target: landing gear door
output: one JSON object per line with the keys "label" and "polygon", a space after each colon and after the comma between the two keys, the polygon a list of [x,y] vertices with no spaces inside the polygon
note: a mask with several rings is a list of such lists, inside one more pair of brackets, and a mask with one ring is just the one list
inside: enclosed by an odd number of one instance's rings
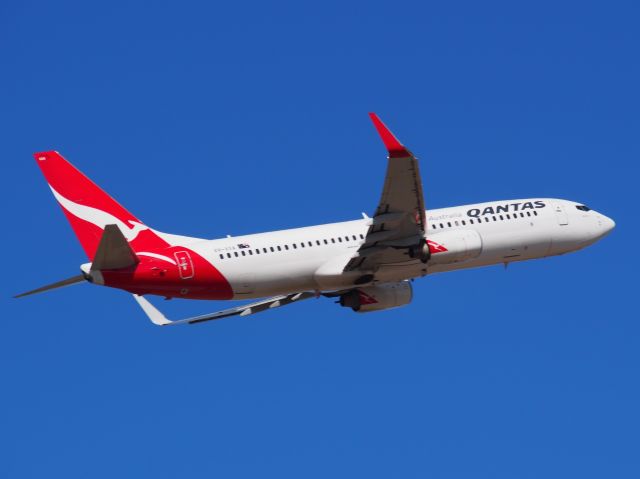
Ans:
{"label": "landing gear door", "polygon": [[559,225],[568,225],[569,222],[568,215],[563,205],[559,203],[555,203],[554,208],[555,214]]}

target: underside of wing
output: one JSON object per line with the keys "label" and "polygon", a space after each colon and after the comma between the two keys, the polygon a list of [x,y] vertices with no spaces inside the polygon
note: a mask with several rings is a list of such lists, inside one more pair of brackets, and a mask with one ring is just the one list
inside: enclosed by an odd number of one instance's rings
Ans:
{"label": "underside of wing", "polygon": [[388,152],[388,163],[382,195],[371,221],[365,240],[355,257],[351,259],[345,268],[346,271],[356,270],[375,271],[381,264],[398,263],[419,260],[427,261],[429,252],[425,242],[426,220],[422,184],[417,158],[405,147],[398,140],[374,113],[369,114]]}
{"label": "underside of wing", "polygon": [[193,324],[235,316],[245,316],[284,306],[296,302],[316,296],[313,292],[301,292],[295,294],[276,296],[252,303],[212,313],[187,318],[178,320],[170,320],[144,297],[139,295],[133,294],[134,298],[153,323],[160,326],[184,324]]}

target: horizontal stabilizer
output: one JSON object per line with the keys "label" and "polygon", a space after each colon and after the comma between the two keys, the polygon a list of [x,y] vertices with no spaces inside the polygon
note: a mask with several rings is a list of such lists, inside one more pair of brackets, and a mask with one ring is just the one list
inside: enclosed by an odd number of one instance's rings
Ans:
{"label": "horizontal stabilizer", "polygon": [[244,316],[287,305],[298,301],[317,296],[313,292],[302,292],[293,294],[273,297],[256,302],[216,312],[174,321],[170,320],[146,299],[139,295],[133,294],[134,298],[153,323],[160,326],[168,325],[187,324],[193,324],[208,321],[215,320],[237,315]]}
{"label": "horizontal stabilizer", "polygon": [[85,276],[81,274],[76,276],[47,285],[27,292],[16,295],[14,298],[19,298],[59,288],[75,284],[80,283],[86,280]]}
{"label": "horizontal stabilizer", "polygon": [[105,270],[126,268],[137,264],[139,260],[120,229],[116,224],[110,224],[105,226],[103,233],[98,246],[91,266],[91,270]]}

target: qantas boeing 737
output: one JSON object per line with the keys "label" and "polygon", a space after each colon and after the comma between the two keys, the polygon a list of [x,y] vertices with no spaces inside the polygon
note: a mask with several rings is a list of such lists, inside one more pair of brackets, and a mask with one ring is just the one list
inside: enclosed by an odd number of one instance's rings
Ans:
{"label": "qantas boeing 737", "polygon": [[[35,159],[90,261],[80,266],[82,274],[17,296],[21,297],[85,281],[129,291],[154,324],[163,325],[204,322],[236,315],[245,316],[319,296],[337,298],[340,305],[361,313],[388,309],[406,305],[412,300],[412,279],[431,274],[546,257],[576,251],[594,243],[609,233],[616,226],[611,219],[579,203],[562,199],[538,198],[507,200],[430,210],[425,209],[422,184],[417,158],[395,137],[373,112],[371,118],[388,152],[388,164],[381,198],[372,216],[351,221],[213,240],[168,234],[150,228],[113,199],[55,151],[35,153]],[[229,300],[267,298],[214,313],[173,321],[168,319],[146,299],[146,295],[188,299]]]}

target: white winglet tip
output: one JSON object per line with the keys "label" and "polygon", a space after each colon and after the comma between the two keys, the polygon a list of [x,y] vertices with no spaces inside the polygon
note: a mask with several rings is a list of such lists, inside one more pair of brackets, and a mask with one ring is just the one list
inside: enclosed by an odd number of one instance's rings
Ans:
{"label": "white winglet tip", "polygon": [[161,326],[167,325],[172,323],[172,321],[168,320],[164,315],[147,300],[142,296],[134,294],[134,298],[138,303],[145,313],[148,316],[152,323]]}

